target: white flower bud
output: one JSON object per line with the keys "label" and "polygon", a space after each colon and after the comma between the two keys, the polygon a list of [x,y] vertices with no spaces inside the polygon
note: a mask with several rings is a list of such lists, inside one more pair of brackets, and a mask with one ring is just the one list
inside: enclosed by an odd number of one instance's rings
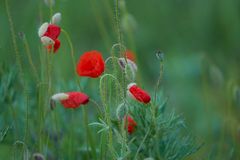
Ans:
{"label": "white flower bud", "polygon": [[42,37],[44,35],[48,28],[49,24],[46,22],[42,24],[39,29],[38,32],[39,37]]}
{"label": "white flower bud", "polygon": [[58,101],[65,100],[69,98],[69,95],[65,93],[56,93],[58,94],[54,94],[51,98],[53,100]]}
{"label": "white flower bud", "polygon": [[52,17],[51,23],[54,24],[59,24],[61,20],[61,13],[55,13]]}
{"label": "white flower bud", "polygon": [[41,37],[41,41],[44,46],[46,46],[54,44],[54,41],[50,38],[46,36],[42,36],[44,37]]}

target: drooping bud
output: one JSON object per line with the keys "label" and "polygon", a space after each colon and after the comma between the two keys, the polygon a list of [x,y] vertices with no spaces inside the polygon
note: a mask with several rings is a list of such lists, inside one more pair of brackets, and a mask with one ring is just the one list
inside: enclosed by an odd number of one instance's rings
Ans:
{"label": "drooping bud", "polygon": [[33,155],[33,159],[36,160],[45,160],[45,157],[40,153],[34,153]]}
{"label": "drooping bud", "polygon": [[[132,81],[136,80],[135,79],[136,74],[137,70],[137,66],[132,60],[123,58],[119,58],[118,60],[119,66],[120,66],[122,70],[124,70],[126,74],[126,78]],[[127,59],[127,64],[126,62]]]}

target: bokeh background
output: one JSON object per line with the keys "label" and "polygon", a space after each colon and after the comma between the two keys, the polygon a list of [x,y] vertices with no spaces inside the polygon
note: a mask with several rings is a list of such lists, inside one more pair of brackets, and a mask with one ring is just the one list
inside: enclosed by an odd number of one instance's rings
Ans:
{"label": "bokeh background", "polygon": [[[142,0],[126,0],[126,4],[120,3],[120,22],[125,46],[135,52],[139,69],[138,82],[145,88],[150,91],[154,88],[159,74],[159,62],[155,54],[158,49],[164,52],[164,79],[161,85],[165,95],[169,100],[168,107],[175,110],[185,118],[189,132],[193,133],[203,145],[199,152],[195,154],[194,159],[235,159],[240,158],[240,82],[240,71],[240,0]],[[109,55],[112,45],[117,43],[114,14],[114,4],[112,0],[57,0],[53,8],[54,12],[62,12],[62,18],[61,27],[67,31],[71,37],[77,58],[85,51],[96,49],[101,51],[106,59]],[[34,63],[39,66],[39,49],[41,45],[37,33],[38,27],[50,17],[48,8],[43,0],[9,0],[10,10],[14,25],[18,45],[25,73],[30,73],[29,65],[22,40],[17,33],[24,33],[29,43]],[[15,66],[16,60],[12,43],[9,24],[4,0],[0,0],[0,64],[8,66]],[[59,36],[62,43],[61,48],[54,58],[55,75],[60,82],[72,81],[74,74],[69,69],[71,62],[69,46],[63,36]],[[0,157],[8,152],[2,153],[0,148]],[[94,92],[93,86],[88,92]],[[6,73],[2,69],[1,76]],[[5,113],[0,111],[1,116]],[[1,124],[2,129],[5,124]]]}

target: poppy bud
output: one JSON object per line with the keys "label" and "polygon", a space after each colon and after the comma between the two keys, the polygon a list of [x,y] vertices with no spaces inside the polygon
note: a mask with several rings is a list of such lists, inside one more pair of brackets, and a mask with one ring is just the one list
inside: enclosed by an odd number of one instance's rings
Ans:
{"label": "poppy bud", "polygon": [[45,160],[44,154],[43,156],[41,153],[34,153],[33,155],[33,159],[36,160]]}
{"label": "poppy bud", "polygon": [[125,116],[124,119],[125,124],[126,122],[125,127],[126,128],[128,129],[128,133],[131,134],[135,131],[135,127],[137,126],[137,123],[133,120],[131,116]]}
{"label": "poppy bud", "polygon": [[87,104],[89,100],[89,98],[86,94],[79,92],[68,92],[64,93],[60,93],[53,95],[51,99],[54,101],[60,101],[62,105],[66,108],[76,108],[80,106],[81,105]]}
{"label": "poppy bud", "polygon": [[127,94],[132,98],[136,100],[145,104],[149,103],[151,99],[150,95],[145,91],[137,86],[136,83],[130,83],[127,88],[128,88]]}
{"label": "poppy bud", "polygon": [[122,70],[123,69],[126,73],[126,78],[127,78],[132,81],[136,80],[135,79],[136,74],[137,70],[137,65],[132,61],[133,60],[127,59],[127,64],[125,58],[120,58],[119,57],[118,62]]}
{"label": "poppy bud", "polygon": [[50,38],[46,36],[42,36],[44,37],[41,37],[41,41],[44,46],[46,46],[54,44],[54,40],[53,40]]}
{"label": "poppy bud", "polygon": [[88,77],[95,78],[99,77],[104,71],[105,67],[105,64],[102,56],[101,53],[95,50],[87,52],[86,52],[82,55],[81,56],[77,65],[77,66],[76,70],[79,76],[84,76]]}
{"label": "poppy bud", "polygon": [[46,22],[42,24],[39,29],[38,32],[39,37],[42,37],[45,33],[47,31],[48,27],[49,24]]}
{"label": "poppy bud", "polygon": [[52,17],[51,23],[54,24],[59,24],[61,20],[61,13],[55,13]]}

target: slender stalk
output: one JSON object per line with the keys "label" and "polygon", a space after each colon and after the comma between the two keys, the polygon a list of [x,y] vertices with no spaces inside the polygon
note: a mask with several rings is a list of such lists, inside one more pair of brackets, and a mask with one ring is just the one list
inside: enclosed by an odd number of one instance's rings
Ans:
{"label": "slender stalk", "polygon": [[28,59],[29,62],[33,73],[35,77],[37,82],[39,82],[39,78],[37,70],[35,65],[34,64],[33,59],[32,61],[32,57],[31,54],[32,56],[30,49],[29,44],[26,37],[24,36],[26,35],[22,35],[25,37],[23,37],[23,41],[25,49]]}
{"label": "slender stalk", "polygon": [[76,67],[76,61],[75,63],[76,59],[75,61],[74,51],[73,47],[72,42],[68,33],[63,29],[62,30],[62,31],[64,34],[69,44],[71,52],[71,56],[73,65],[73,70],[75,74],[76,78],[76,81],[80,91],[82,90],[80,83],[80,81],[78,75],[77,75],[75,67]]}
{"label": "slender stalk", "polygon": [[16,37],[16,33],[15,33],[13,21],[10,13],[9,7],[8,0],[5,0],[7,14],[10,27],[10,29],[12,40],[13,46],[15,53],[16,60],[19,71],[20,77],[22,81],[24,76],[23,72],[23,69],[20,55],[19,50],[17,44]]}
{"label": "slender stalk", "polygon": [[111,43],[110,40],[108,32],[103,22],[104,22],[101,16],[100,15],[99,8],[100,7],[96,6],[96,1],[94,0],[90,0],[92,6],[92,10],[95,16],[96,21],[101,35],[103,39],[105,47],[108,49],[109,48]]}

